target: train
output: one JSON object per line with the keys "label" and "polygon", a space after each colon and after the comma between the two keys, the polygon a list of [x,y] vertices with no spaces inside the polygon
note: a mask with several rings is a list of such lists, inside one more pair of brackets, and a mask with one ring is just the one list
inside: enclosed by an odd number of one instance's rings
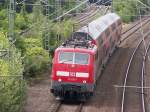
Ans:
{"label": "train", "polygon": [[112,0],[89,0],[89,3],[96,3],[97,5],[101,5],[110,6],[112,4]]}
{"label": "train", "polygon": [[120,17],[115,13],[109,13],[93,21],[86,26],[84,26],[77,31],[73,33],[71,37],[65,41],[62,45],[55,49],[53,60],[52,72],[51,77],[51,85],[50,90],[57,99],[73,99],[85,101],[94,94],[94,91],[96,87],[96,83],[109,58],[115,50],[120,42],[121,33],[122,27],[122,22]]}

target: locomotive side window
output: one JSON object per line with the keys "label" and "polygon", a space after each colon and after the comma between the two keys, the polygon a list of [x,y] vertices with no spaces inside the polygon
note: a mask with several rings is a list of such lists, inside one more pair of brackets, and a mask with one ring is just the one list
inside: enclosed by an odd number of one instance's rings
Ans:
{"label": "locomotive side window", "polygon": [[73,63],[73,52],[60,52],[59,57],[59,63]]}
{"label": "locomotive side window", "polygon": [[83,65],[88,64],[89,60],[89,54],[81,53],[75,53],[75,64],[85,64]]}
{"label": "locomotive side window", "polygon": [[112,30],[113,32],[116,28],[116,24],[115,23],[111,25]]}
{"label": "locomotive side window", "polygon": [[98,51],[97,49],[95,56],[95,60],[97,61],[98,57]]}
{"label": "locomotive side window", "polygon": [[106,36],[106,38],[109,37],[110,33],[109,29],[108,28],[105,32]]}
{"label": "locomotive side window", "polygon": [[121,21],[120,20],[117,22],[119,27],[121,25]]}

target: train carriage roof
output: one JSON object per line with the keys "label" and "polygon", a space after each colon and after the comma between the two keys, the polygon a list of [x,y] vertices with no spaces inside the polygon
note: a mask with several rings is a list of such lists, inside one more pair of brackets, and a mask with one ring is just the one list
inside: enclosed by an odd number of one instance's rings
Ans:
{"label": "train carriage roof", "polygon": [[107,14],[97,19],[90,23],[86,26],[83,27],[76,32],[82,32],[87,33],[95,40],[99,37],[101,33],[105,31],[110,25],[114,23],[121,18],[116,14],[114,13],[110,13],[108,14]]}

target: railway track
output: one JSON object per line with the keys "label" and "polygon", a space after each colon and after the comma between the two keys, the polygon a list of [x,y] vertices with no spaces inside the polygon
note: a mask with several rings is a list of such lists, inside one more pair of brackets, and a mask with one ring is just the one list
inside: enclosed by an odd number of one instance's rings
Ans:
{"label": "railway track", "polygon": [[[141,26],[140,22],[141,22],[141,21],[138,21],[138,22],[133,25],[125,31],[121,33],[123,34],[120,36],[122,36],[121,41],[121,42],[127,39],[134,33],[139,30],[139,29]],[[145,26],[149,21],[150,23],[150,18],[143,18],[142,21],[142,27],[143,26]]]}
{"label": "railway track", "polygon": [[[70,108],[68,109],[73,108],[74,108],[71,112],[81,112],[83,108],[83,103],[81,103],[76,105],[75,104],[75,109],[73,105],[72,107],[72,105],[67,105],[66,107],[66,104],[64,108],[64,105],[63,102],[53,102],[50,108],[50,111],[48,112],[59,112],[64,111],[62,112],[66,111],[63,109],[66,108]],[[125,33],[127,36],[126,38],[122,40],[122,42],[132,35],[133,34],[137,31],[139,30],[136,30],[140,28],[139,23],[135,23],[137,24],[135,25],[130,28],[124,33],[123,32],[123,36]],[[148,19],[144,19],[143,24],[142,22],[143,26],[147,25],[150,21],[150,19],[146,20]],[[129,34],[130,36],[128,36]],[[124,112],[123,110],[122,112]],[[128,33],[129,32],[131,33]],[[150,35],[150,32],[149,33]]]}
{"label": "railway track", "polygon": [[[138,43],[140,38],[136,37],[140,34],[139,30],[140,26],[138,24],[140,23],[138,22],[132,26],[132,28],[130,27],[126,34],[127,38],[121,41],[120,47],[118,49],[112,57],[114,58],[108,63],[107,67],[103,72],[103,73],[99,79],[95,93],[96,95],[90,100],[91,101],[86,103],[83,109],[83,111],[90,112],[94,110],[97,111],[102,111],[116,112],[120,112],[120,90],[117,89],[112,87],[112,85],[119,84],[121,84],[122,78],[124,74],[123,74],[125,70],[127,63],[128,59],[129,61],[129,56],[131,53],[134,47],[133,43],[136,44]],[[147,22],[145,24],[146,19],[145,18],[143,22],[142,20],[142,24],[144,28],[144,30],[147,30],[148,27],[150,23],[150,22],[147,18]],[[138,90],[138,94],[140,94],[140,98],[142,98],[141,94],[142,92],[141,88],[139,92]],[[128,41],[132,40],[131,41],[129,45],[131,44],[130,48],[129,46],[126,46],[128,42]],[[141,106],[140,106],[142,109],[142,104],[140,101]],[[133,111],[127,111],[130,112],[135,112]],[[137,60],[139,59],[137,55]],[[137,28],[138,26],[138,30],[136,30]],[[127,35],[131,34],[130,35],[130,36]],[[142,83],[143,82],[139,83],[140,84]],[[134,105],[133,103],[132,106]],[[138,112],[137,110],[136,112]],[[142,112],[141,110],[140,112]],[[131,32],[128,32],[129,31]],[[141,57],[142,59],[142,56]]]}
{"label": "railway track", "polygon": [[146,64],[146,57],[148,56],[148,52],[150,48],[150,43],[149,41],[148,46],[143,57],[142,69],[142,73],[141,78],[142,79],[141,84],[142,90],[141,88],[142,98],[142,106],[143,112],[146,112],[147,111],[147,107],[145,106],[147,106],[146,102],[146,98],[144,92],[145,94],[145,88],[144,90],[145,86],[145,79],[144,74],[145,76],[146,66],[145,68]]}
{"label": "railway track", "polygon": [[76,19],[77,20],[76,24],[79,24],[80,27],[82,27],[86,25],[98,16],[101,16],[106,14],[109,9],[109,7],[105,6],[98,7],[94,6],[93,9],[94,10],[89,12],[89,13],[82,16]]}
{"label": "railway track", "polygon": [[53,103],[50,108],[50,111],[48,112],[70,112],[71,109],[71,112],[81,112],[83,107],[83,103],[74,104],[70,105],[66,104],[63,102],[53,102]]}
{"label": "railway track", "polygon": [[[143,55],[144,55],[142,51],[145,51],[145,47],[144,49],[143,46],[142,46],[144,42],[142,38],[139,43],[138,43],[131,56],[129,61],[125,75],[123,86],[122,96],[121,107],[121,112],[130,111],[135,112],[133,111],[140,112],[145,112],[146,108],[145,106],[144,89],[143,90],[144,84],[144,65],[142,66],[145,60],[145,57],[143,60]],[[134,89],[137,89],[136,86],[139,87],[141,87],[141,92],[136,93],[133,89],[133,88],[128,88],[128,85],[134,85],[135,87]],[[149,32],[145,34],[143,38],[144,38],[148,41],[146,42],[150,42],[150,39],[148,37],[150,34],[150,30]],[[140,75],[142,70],[142,78]],[[147,49],[145,53],[146,55],[147,53]],[[140,79],[141,85],[139,82]],[[147,45],[148,47],[150,46],[148,45]],[[141,101],[140,99],[141,96]],[[139,102],[140,100],[140,104]]]}

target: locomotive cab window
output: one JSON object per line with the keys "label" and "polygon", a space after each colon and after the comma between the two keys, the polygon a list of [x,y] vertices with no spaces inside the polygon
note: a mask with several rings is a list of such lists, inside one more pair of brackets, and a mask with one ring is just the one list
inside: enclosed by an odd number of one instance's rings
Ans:
{"label": "locomotive cab window", "polygon": [[87,65],[89,61],[89,55],[85,53],[75,53],[75,64]]}
{"label": "locomotive cab window", "polygon": [[59,55],[59,63],[73,64],[77,64],[86,65],[89,63],[89,54],[85,53],[71,52],[60,52]]}
{"label": "locomotive cab window", "polygon": [[59,55],[59,63],[71,63],[69,64],[73,63],[73,52],[60,52]]}

